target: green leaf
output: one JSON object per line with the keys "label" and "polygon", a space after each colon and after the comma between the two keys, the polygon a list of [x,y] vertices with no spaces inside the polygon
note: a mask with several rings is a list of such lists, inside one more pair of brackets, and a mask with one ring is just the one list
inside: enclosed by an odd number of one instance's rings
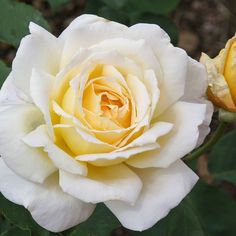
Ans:
{"label": "green leaf", "polygon": [[110,8],[106,6],[103,7],[98,10],[98,15],[112,21],[121,22],[119,23],[125,24],[127,25],[129,21],[128,16],[123,12],[119,10]]}
{"label": "green leaf", "polygon": [[1,213],[14,225],[18,227],[22,230],[28,230],[32,231],[32,235],[39,236],[46,236],[50,235],[50,233],[44,229],[39,226],[32,218],[30,214],[23,206],[17,205],[9,201],[1,194],[0,195],[0,213]]}
{"label": "green leaf", "polygon": [[56,9],[63,6],[64,5],[70,2],[70,0],[48,0],[48,1],[50,5],[53,9]]}
{"label": "green leaf", "polygon": [[121,8],[126,4],[127,0],[102,0],[102,2],[103,2],[107,5],[113,8],[119,8],[117,9]]}
{"label": "green leaf", "polygon": [[111,231],[115,228],[119,226],[120,224],[119,222],[115,217],[104,204],[98,204],[95,210],[95,211],[89,219],[83,223],[78,225],[72,232],[69,236],[109,236]]}
{"label": "green leaf", "polygon": [[1,234],[0,235],[1,236],[31,236],[31,232],[28,230],[22,230],[17,227],[12,227],[12,228],[8,230]]}
{"label": "green leaf", "polygon": [[224,235],[231,236],[235,236],[236,230],[236,226],[235,222],[236,216],[236,204],[229,194],[224,191],[208,185],[200,181],[199,182],[192,191],[176,208],[172,210],[168,216],[159,222],[153,227],[150,229],[140,233],[138,232],[132,232],[132,236],[156,236],[160,235],[177,236],[220,236]]}
{"label": "green leaf", "polygon": [[0,60],[0,88],[10,72],[10,68],[6,66],[4,62]]}
{"label": "green leaf", "polygon": [[209,168],[210,172],[216,180],[222,180],[230,182],[236,185],[236,147],[235,143],[236,137],[236,132],[235,130],[227,134],[219,140],[213,148],[211,154],[210,152],[209,161]]}
{"label": "green leaf", "polygon": [[180,0],[138,0],[140,1],[134,0],[127,0],[125,7],[126,11],[130,12],[134,12],[145,13],[145,12],[159,14],[166,14],[172,11],[177,7],[180,2]]}
{"label": "green leaf", "polygon": [[0,41],[2,41],[13,45],[17,47],[19,45],[21,38],[28,34],[28,26],[30,22],[31,21],[32,21],[38,24],[47,29],[49,29],[49,25],[48,24],[40,12],[31,6],[24,3],[17,2],[12,0],[1,0],[0,15]]}
{"label": "green leaf", "polygon": [[144,14],[140,15],[139,14],[135,15],[131,15],[131,24],[142,23],[150,23],[159,25],[162,28],[168,33],[171,39],[172,43],[176,45],[178,41],[178,30],[176,26],[171,19],[165,16],[160,15],[148,14]]}
{"label": "green leaf", "polygon": [[100,0],[90,0],[86,1],[86,3],[84,13],[91,14],[98,14],[98,12],[103,6],[104,8],[104,3]]}
{"label": "green leaf", "polygon": [[211,186],[199,181],[199,182],[190,194],[189,196],[198,216],[202,223],[203,227],[208,234],[206,235],[215,236],[220,236],[224,235],[231,236],[235,236],[236,230],[236,226],[235,222],[236,216],[236,203],[234,199],[226,192],[216,187]]}
{"label": "green leaf", "polygon": [[0,236],[5,232],[11,228],[11,225],[9,221],[7,221],[0,213]]}

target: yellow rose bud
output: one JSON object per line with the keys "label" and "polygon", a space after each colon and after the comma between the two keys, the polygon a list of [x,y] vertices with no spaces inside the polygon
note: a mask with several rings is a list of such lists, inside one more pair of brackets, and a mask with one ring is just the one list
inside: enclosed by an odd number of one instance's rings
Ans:
{"label": "yellow rose bud", "polygon": [[199,61],[204,64],[207,70],[208,76],[208,82],[209,86],[208,87],[207,94],[210,100],[217,106],[225,109],[232,112],[236,112],[236,35],[227,41],[225,48],[220,51],[219,55],[212,59],[207,55],[203,53]]}

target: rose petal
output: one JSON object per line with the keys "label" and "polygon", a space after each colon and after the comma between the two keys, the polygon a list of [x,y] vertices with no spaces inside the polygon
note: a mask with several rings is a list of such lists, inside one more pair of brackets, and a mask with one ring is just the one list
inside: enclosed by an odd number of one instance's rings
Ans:
{"label": "rose petal", "polygon": [[159,84],[159,88],[161,92],[160,99],[158,103],[156,111],[154,115],[155,116],[159,115],[175,102],[184,95],[185,83],[187,72],[187,67],[188,59],[187,55],[185,51],[170,44],[170,39],[166,32],[162,30],[159,26],[152,24],[137,24],[132,26],[126,31],[125,35],[127,38],[138,39],[144,39],[148,45],[152,48],[160,64],[163,73],[157,76],[161,80]]}
{"label": "rose petal", "polygon": [[12,65],[12,72],[15,85],[20,89],[30,98],[29,90],[30,84],[31,73],[33,68],[53,75],[57,74],[59,68],[60,56],[62,46],[60,41],[48,32],[39,26],[33,23],[30,23],[30,30],[31,34],[23,38],[21,42]]}
{"label": "rose petal", "polygon": [[51,141],[47,133],[45,125],[41,125],[36,129],[31,132],[24,137],[23,140],[26,144],[32,147],[44,147],[44,151],[46,151],[47,152],[49,157],[57,168],[60,169],[64,170],[70,173],[75,174],[87,175],[87,168],[85,163],[81,163],[77,161],[72,157],[64,151],[61,149]]}
{"label": "rose petal", "polygon": [[155,168],[145,169],[139,169],[135,170],[135,171],[143,181],[143,187],[138,199],[134,206],[130,206],[130,205],[124,202],[120,201],[108,201],[104,203],[113,213],[119,220],[123,226],[129,229],[134,230],[142,231],[151,227],[158,221],[163,218],[168,214],[171,209],[178,205],[183,198],[187,195],[195,184],[197,182],[198,178],[195,173],[182,162],[181,161],[177,161],[168,168],[164,169]]}
{"label": "rose petal", "polygon": [[96,166],[110,166],[116,164],[118,164],[122,162],[126,159],[130,158],[131,156],[136,154],[139,153],[148,152],[146,151],[154,150],[160,147],[159,144],[155,143],[154,143],[143,146],[139,147],[139,146],[128,149],[123,151],[117,152],[104,153],[88,154],[80,155],[76,157],[76,160],[85,161],[90,163]]}
{"label": "rose petal", "polygon": [[[116,148],[111,145],[107,143],[105,143],[99,140],[95,137],[78,127],[72,127],[74,126],[69,127],[63,126],[65,127],[58,127],[59,130],[60,128],[60,133],[62,136],[65,142],[75,155],[80,155],[90,153],[97,153],[110,152],[114,150]],[[69,119],[61,118],[61,123],[65,125],[73,125]]]}
{"label": "rose petal", "polygon": [[186,82],[185,92],[183,98],[182,96],[181,100],[190,102],[194,102],[206,104],[207,106],[205,117],[203,124],[199,126],[199,132],[200,132],[198,141],[197,146],[200,146],[203,142],[205,138],[210,131],[209,124],[210,124],[214,108],[210,101],[209,102],[206,98],[206,91],[208,83],[207,82],[207,75],[206,70],[202,64],[190,58],[189,57],[188,70],[188,78]]}
{"label": "rose petal", "polygon": [[197,145],[196,147],[200,146],[204,141],[206,137],[210,132],[210,128],[209,126],[211,122],[213,113],[214,112],[214,108],[213,104],[209,101],[207,100],[203,100],[202,103],[206,104],[206,109],[205,118],[203,122],[199,127],[199,136],[198,140]]}
{"label": "rose petal", "polygon": [[117,150],[117,152],[128,149],[129,148],[139,146],[144,146],[148,144],[152,144],[156,142],[158,138],[165,135],[169,133],[173,127],[173,125],[172,123],[164,122],[158,122],[149,127],[149,129],[142,134],[137,138],[129,144],[124,147]]}
{"label": "rose petal", "polygon": [[79,175],[74,175],[67,173],[63,171],[60,171],[60,185],[64,191],[77,198],[83,201],[87,202],[96,203],[103,202],[109,200],[121,200],[133,204],[136,200],[142,187],[142,183],[135,173],[126,166],[122,164],[118,165],[114,165],[109,167],[99,167],[89,166],[88,176],[84,177]]}
{"label": "rose petal", "polygon": [[50,110],[50,95],[52,88],[53,83],[55,79],[54,77],[50,75],[43,72],[38,71],[34,69],[32,71],[32,75],[30,81],[30,94],[32,98],[35,105],[40,109],[44,116],[44,118],[48,127],[49,133],[52,139],[54,139],[54,131],[52,125]]}
{"label": "rose petal", "polygon": [[99,50],[108,51],[116,49],[118,52],[136,62],[144,70],[151,69],[154,71],[157,76],[162,73],[159,63],[153,51],[145,41],[146,40],[140,39],[135,40],[124,38],[115,38],[113,39],[107,39],[99,43],[95,44],[94,48],[95,48]]}
{"label": "rose petal", "polygon": [[0,113],[0,149],[1,155],[7,165],[16,173],[29,180],[42,183],[49,175],[56,171],[56,167],[52,163],[48,157],[48,155],[40,149],[36,148],[32,148],[26,145],[22,140],[25,135],[30,132],[43,122],[43,117],[39,110],[34,106],[29,104],[19,105],[12,106],[6,110]]}
{"label": "rose petal", "polygon": [[157,78],[153,70],[147,70],[145,71],[144,72],[144,76],[143,81],[146,86],[147,89],[149,94],[150,94],[151,100],[151,112],[150,117],[152,118],[158,103],[160,95],[160,91],[158,87],[158,83]]}
{"label": "rose petal", "polygon": [[76,225],[86,220],[90,216],[93,211],[95,207],[94,205],[85,203],[79,200],[72,197],[61,190],[58,184],[58,178],[57,174],[52,175],[51,177],[47,179],[43,185],[33,183],[22,178],[18,176],[7,167],[2,159],[0,159],[0,190],[3,195],[8,199],[14,203],[22,205],[30,211],[32,216],[37,223],[46,229],[54,232],[58,232],[63,231]]}
{"label": "rose petal", "polygon": [[[134,122],[137,123],[141,121],[148,112],[149,107],[150,109],[151,103],[150,97],[149,95],[146,88],[142,82],[138,79],[138,77],[132,75],[128,75],[126,79],[127,81],[128,86],[131,91],[133,98],[134,98],[137,115],[137,116]],[[142,94],[142,96],[139,95]]]}
{"label": "rose petal", "polygon": [[138,168],[157,167],[168,167],[170,164],[183,157],[195,148],[197,144],[199,136],[199,126],[204,122],[206,109],[206,104],[198,104],[183,102],[178,102],[167,110],[163,115],[159,117],[160,120],[164,120],[170,122],[174,124],[172,131],[170,133],[159,139],[160,148],[156,150],[145,153],[135,156],[126,161],[128,164]]}
{"label": "rose petal", "polygon": [[12,73],[10,73],[6,80],[4,82],[1,88],[0,93],[0,104],[5,106],[6,105],[23,104],[24,104],[26,99],[27,99],[23,93],[16,87],[13,80]]}
{"label": "rose petal", "polygon": [[207,80],[207,75],[206,70],[202,64],[196,61],[189,57],[188,60],[188,67],[187,78],[186,82],[184,95],[181,99],[181,100],[190,102],[194,102],[198,101],[203,98],[206,97],[206,90],[208,85]]}
{"label": "rose petal", "polygon": [[96,44],[106,39],[113,38],[119,36],[127,27],[121,24],[115,22],[109,21],[103,18],[93,15],[82,15],[84,16],[77,17],[67,28],[61,35],[60,38],[64,40],[65,44],[63,52],[61,64],[61,69],[75,56],[76,52],[78,52],[80,48],[88,48],[92,45]]}
{"label": "rose petal", "polygon": [[[106,152],[114,150],[115,148],[109,144],[102,141],[98,139],[91,133],[89,129],[85,130],[81,127],[81,124],[79,120],[64,111],[63,110],[57,103],[53,102],[53,108],[55,112],[59,115],[61,115],[62,124],[57,125],[53,126],[56,128],[60,128],[63,131],[65,136],[70,134],[70,132],[74,134],[77,139],[77,142],[75,139],[75,143],[71,143],[74,142],[72,139],[67,139],[68,143],[70,143],[71,147],[74,146],[75,152],[78,148],[78,152],[88,152],[86,151],[93,152],[92,148],[96,149],[97,151],[100,150],[100,152]],[[76,144],[80,143],[81,149],[81,150],[79,150],[79,146]],[[71,130],[65,130],[67,129],[73,129]],[[85,150],[83,151],[82,150],[83,148]],[[84,145],[83,147],[81,146]]]}
{"label": "rose petal", "polygon": [[119,163],[132,156],[142,152],[146,152],[155,149],[159,148],[159,146],[156,142],[157,139],[162,136],[167,134],[172,128],[174,126],[170,123],[164,122],[159,122],[150,127],[146,132],[129,144],[122,148],[120,148],[113,152],[109,153],[98,154],[82,155],[78,156],[76,159],[83,161],[87,161],[93,164],[94,165],[99,166],[110,165]]}

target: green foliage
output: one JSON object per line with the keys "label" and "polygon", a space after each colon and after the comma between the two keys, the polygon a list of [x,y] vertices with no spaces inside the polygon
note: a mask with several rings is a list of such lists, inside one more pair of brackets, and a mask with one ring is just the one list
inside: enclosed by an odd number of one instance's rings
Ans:
{"label": "green foliage", "polygon": [[227,134],[222,138],[219,141],[214,147],[209,157],[209,169],[213,176],[216,180],[222,180],[230,182],[236,185],[236,136],[236,132],[235,130]]}
{"label": "green foliage", "polygon": [[95,211],[89,219],[83,223],[77,226],[70,235],[71,236],[109,236],[112,230],[120,225],[119,222],[111,212],[106,208],[104,204],[98,204],[95,210]]}
{"label": "green foliage", "polygon": [[119,20],[119,22],[123,24],[129,24],[129,19],[127,15],[124,12],[120,11],[115,10],[117,9],[112,9],[106,6],[101,7],[98,11],[98,15],[99,15],[107,19],[108,19],[112,20],[117,21],[118,18]]}
{"label": "green foliage", "polygon": [[63,6],[65,4],[71,1],[69,0],[48,0],[48,1],[50,5],[53,9],[56,9]]}
{"label": "green foliage", "polygon": [[1,0],[0,15],[0,41],[7,43],[8,43],[17,47],[19,45],[21,38],[28,34],[28,26],[30,21],[32,21],[38,24],[47,29],[49,29],[49,25],[48,24],[40,12],[31,6],[26,4],[11,0]]}
{"label": "green foliage", "polygon": [[175,9],[178,5],[180,1],[181,0],[170,0],[166,1],[160,0],[126,0],[126,2],[125,6],[127,10],[135,12],[144,13],[148,13],[161,14],[165,14],[169,13]]}
{"label": "green foliage", "polygon": [[10,72],[10,68],[7,67],[4,62],[0,60],[0,87],[1,87],[6,78]]}
{"label": "green foliage", "polygon": [[112,8],[116,8],[119,9],[125,6],[128,1],[126,0],[102,0],[102,2],[103,2],[107,5]]}
{"label": "green foliage", "polygon": [[1,236],[31,236],[31,232],[28,230],[21,230],[20,228],[16,227],[11,227],[11,228],[7,230],[1,234],[0,235]]}
{"label": "green foliage", "polygon": [[1,214],[0,212],[0,236],[2,236],[2,234],[9,230],[10,230],[11,226],[12,227],[9,221],[6,220]]}
{"label": "green foliage", "polygon": [[160,0],[138,0],[140,1],[134,0],[100,0],[103,2],[107,5],[112,8],[120,9],[124,9],[128,12],[133,12],[146,13],[144,12],[159,14],[165,14],[170,12],[174,10],[178,5],[180,1],[181,0],[170,0],[166,1]]}
{"label": "green foliage", "polygon": [[235,236],[236,228],[235,220],[236,218],[236,204],[233,198],[229,194],[222,190],[216,187],[205,184],[199,180],[199,183],[195,186],[193,190],[189,196],[196,212],[202,224],[202,226],[205,231],[205,235],[214,236],[220,236],[224,235],[231,236]]}

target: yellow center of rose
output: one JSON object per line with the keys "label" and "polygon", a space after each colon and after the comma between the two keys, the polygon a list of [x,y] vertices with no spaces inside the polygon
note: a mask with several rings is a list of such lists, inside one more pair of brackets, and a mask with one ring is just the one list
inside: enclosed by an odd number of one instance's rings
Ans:
{"label": "yellow center of rose", "polygon": [[[133,94],[135,91],[131,91],[128,84],[137,78],[134,75],[126,73],[114,66],[110,65],[98,65],[84,72],[82,68],[74,68],[62,76],[61,80],[56,83],[53,89],[51,116],[54,127],[56,144],[74,156],[83,154],[109,152],[113,151],[129,143],[141,134],[142,134],[144,129],[135,130],[136,125],[141,121],[144,115],[144,111],[137,108]],[[91,140],[91,143],[86,140],[87,139]]]}
{"label": "yellow center of rose", "polygon": [[[99,130],[116,129],[129,127],[131,124],[131,106],[130,97],[128,93],[124,87],[120,83],[116,81],[111,78],[105,78],[101,77],[90,81],[86,87],[84,91],[83,100],[83,110],[86,118],[91,121],[90,123],[93,128]],[[111,127],[104,126],[103,121],[107,121],[111,123]]]}

